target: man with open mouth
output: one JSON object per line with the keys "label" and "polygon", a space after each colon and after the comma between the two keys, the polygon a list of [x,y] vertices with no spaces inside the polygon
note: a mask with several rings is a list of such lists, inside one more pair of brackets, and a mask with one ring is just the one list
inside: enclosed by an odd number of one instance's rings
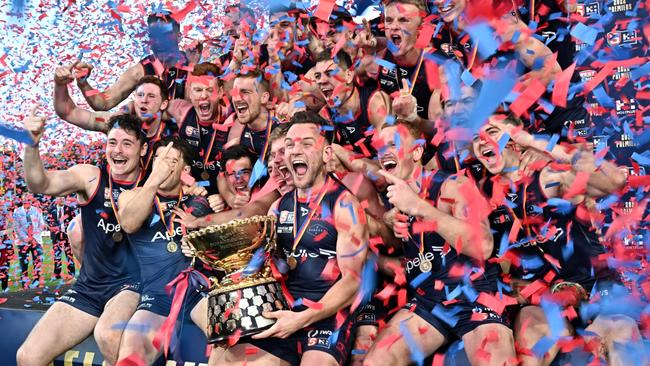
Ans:
{"label": "man with open mouth", "polygon": [[[285,139],[285,161],[296,188],[275,202],[268,213],[278,216],[276,227],[278,248],[285,254],[288,268],[285,281],[289,303],[292,309],[263,314],[278,321],[266,331],[256,335],[247,343],[235,345],[227,350],[222,364],[239,364],[251,354],[247,349],[255,347],[254,361],[260,364],[290,365],[337,365],[345,363],[351,344],[355,317],[348,311],[359,290],[360,280],[358,276],[365,261],[368,236],[362,209],[354,196],[338,181],[327,174],[325,164],[332,156],[330,143],[321,130],[329,124],[323,118],[314,113],[298,112],[293,117]],[[332,266],[337,269],[330,275],[323,275]],[[302,304],[293,302],[302,297]]]}
{"label": "man with open mouth", "polygon": [[[574,148],[570,150],[559,144],[547,151],[548,142],[534,137],[521,129],[523,123],[514,117],[502,114],[494,114],[473,139],[472,149],[477,158],[494,177],[480,182],[483,191],[491,200],[490,226],[494,234],[494,242],[509,244],[502,248],[499,259],[503,272],[511,278],[510,286],[519,303],[513,311],[515,337],[519,346],[530,350],[543,336],[552,336],[544,310],[539,305],[539,296],[553,296],[557,302],[568,308],[575,307],[588,300],[591,292],[606,302],[621,281],[616,270],[608,267],[607,260],[601,257],[607,252],[589,218],[591,214],[587,206],[590,200],[619,192],[626,184],[626,173],[615,165],[605,160],[597,164],[592,152]],[[576,326],[599,336],[611,364],[622,365],[624,356],[613,344],[631,342],[641,336],[634,320],[621,314],[608,314],[604,312],[593,319],[581,316],[566,322],[563,335],[573,333]],[[564,168],[558,169],[543,160],[529,176],[521,164],[521,154],[530,149],[548,153],[558,165],[563,164]],[[533,352],[522,352],[520,356],[526,364],[550,363],[560,350],[555,343],[541,358]],[[541,284],[533,293],[525,288],[533,282]],[[514,230],[516,240],[509,240]],[[507,137],[505,147],[499,147]]]}
{"label": "man with open mouth", "polygon": [[[402,239],[407,283],[411,286],[409,290],[410,302],[397,312],[379,334],[364,361],[364,365],[406,365],[420,357],[428,357],[446,343],[461,339],[471,364],[502,365],[515,357],[513,336],[504,319],[496,310],[482,304],[470,293],[474,291],[490,296],[497,294],[498,266],[489,261],[493,252],[493,243],[487,219],[486,204],[472,180],[460,175],[449,175],[440,171],[426,173],[421,163],[423,148],[417,140],[422,136],[419,130],[406,121],[397,120],[396,124],[384,126],[378,136],[383,147],[379,149],[379,161],[383,169],[378,172],[387,180],[386,205],[400,211],[393,217],[392,226],[395,236]],[[470,292],[463,291],[450,298],[448,294],[460,286],[471,288]],[[489,363],[477,354],[479,350],[490,354]],[[495,340],[486,344],[485,340],[488,335]],[[460,273],[452,274],[453,268],[460,269]],[[416,348],[421,354],[413,353]],[[470,280],[464,283],[464,277]]]}
{"label": "man with open mouth", "polygon": [[[395,110],[395,113],[420,125],[425,125],[428,118],[428,106],[432,91],[428,84],[424,56],[425,49],[429,44],[420,47],[416,45],[426,13],[426,8],[421,0],[391,0],[385,3],[384,12],[384,27],[387,44],[387,50],[384,51],[383,60],[387,62],[380,67],[379,74],[379,87],[394,99],[393,103],[399,102],[401,106]],[[415,101],[410,101],[413,96]]]}
{"label": "man with open mouth", "polygon": [[99,166],[80,164],[61,171],[46,171],[40,158],[38,145],[43,133],[45,118],[32,115],[25,120],[25,129],[29,131],[34,141],[34,145],[25,147],[25,178],[29,189],[33,192],[52,196],[65,196],[76,192],[81,209],[81,220],[85,243],[79,277],[73,286],[41,318],[17,353],[17,363],[22,366],[47,365],[57,356],[81,342],[94,332],[95,339],[104,358],[109,364],[115,364],[123,328],[113,326],[126,322],[134,312],[138,302],[140,281],[138,266],[130,245],[121,229],[116,204],[120,193],[137,185],[142,175],[140,159],[148,150],[141,122],[137,117],[126,114],[114,116],[109,120],[105,153],[108,164]]}
{"label": "man with open mouth", "polygon": [[243,207],[250,201],[252,195],[256,193],[261,185],[259,182],[250,183],[253,167],[258,158],[256,154],[247,147],[242,145],[234,145],[225,150],[222,157],[221,164],[223,171],[222,175],[224,179],[224,190],[220,189],[220,193],[227,189],[234,194],[235,198],[232,204],[228,204],[228,208],[237,209]]}
{"label": "man with open mouth", "polygon": [[314,75],[314,79],[327,102],[326,106],[321,110],[321,114],[327,119],[332,121],[337,134],[335,142],[343,146],[350,147],[355,151],[368,157],[374,155],[374,150],[371,145],[372,129],[377,130],[383,123],[386,117],[390,112],[390,97],[382,91],[375,88],[364,86],[357,86],[354,81],[355,77],[352,60],[347,53],[340,51],[334,56],[328,50],[317,56]]}
{"label": "man with open mouth", "polygon": [[175,99],[170,102],[167,112],[176,122],[178,126],[178,136],[189,144],[192,150],[191,163],[191,176],[200,181],[210,195],[218,193],[217,178],[220,171],[219,161],[228,137],[228,133],[230,126],[224,123],[226,117],[222,100],[223,92],[221,80],[219,80],[220,70],[217,65],[207,62],[196,65],[188,79],[189,97],[190,101]]}
{"label": "man with open mouth", "polygon": [[[168,98],[167,89],[158,77],[148,75],[141,78],[136,84],[133,101],[124,106],[120,112],[95,112],[80,108],[75,103],[69,94],[68,85],[75,77],[75,64],[58,67],[55,72],[54,104],[57,115],[64,120],[85,130],[102,132],[107,133],[109,120],[112,116],[123,113],[130,113],[141,119],[146,136],[148,145],[152,146],[160,138],[170,136],[177,132],[177,126],[173,122],[163,118],[163,113],[168,105]],[[151,151],[144,157],[142,162],[145,170],[148,169],[151,159]]]}

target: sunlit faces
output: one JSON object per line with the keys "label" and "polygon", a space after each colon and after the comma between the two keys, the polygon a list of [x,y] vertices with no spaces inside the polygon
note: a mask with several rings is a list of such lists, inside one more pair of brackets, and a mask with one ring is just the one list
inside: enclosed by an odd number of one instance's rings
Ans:
{"label": "sunlit faces", "polygon": [[106,155],[107,161],[111,169],[111,173],[124,179],[133,178],[128,176],[136,171],[140,161],[140,158],[146,154],[147,145],[140,142],[137,138],[135,133],[121,128],[112,128],[108,133],[106,147]]}
{"label": "sunlit faces", "polygon": [[155,84],[146,83],[141,85],[136,89],[134,99],[134,104],[136,115],[144,122],[154,119],[158,112],[167,108],[168,101],[162,99],[160,88]]}
{"label": "sunlit faces", "polygon": [[438,11],[444,22],[449,23],[453,22],[457,18],[461,15],[466,6],[466,0],[435,0],[434,5],[438,7]]}
{"label": "sunlit faces", "polygon": [[278,189],[282,195],[294,189],[293,178],[287,167],[287,164],[285,160],[285,142],[283,138],[275,139],[271,144],[268,165],[270,176],[277,183]]}
{"label": "sunlit faces", "polygon": [[288,51],[294,50],[295,24],[295,19],[286,12],[279,12],[271,15],[270,20],[271,27],[267,43],[270,52],[277,52],[283,55],[286,55]]}
{"label": "sunlit faces", "polygon": [[333,61],[332,60],[318,62],[315,67],[314,78],[320,90],[330,105],[335,105],[337,101],[340,102],[346,100],[353,90],[352,85],[354,74],[351,70],[344,70],[340,68],[338,64]]}
{"label": "sunlit faces", "polygon": [[[177,186],[180,182],[180,178],[184,169],[188,168],[187,169],[189,172],[189,168],[183,159],[181,151],[172,147],[166,157],[166,161],[172,171],[168,178],[158,187],[162,190],[171,190]],[[165,146],[159,146],[155,152],[154,164],[160,153]]]}
{"label": "sunlit faces", "polygon": [[250,159],[246,157],[241,158],[226,161],[225,174],[227,182],[232,190],[237,193],[243,193],[249,191],[249,183],[252,171],[252,165]]}
{"label": "sunlit faces", "polygon": [[382,169],[401,179],[406,180],[411,179],[417,163],[421,160],[423,152],[422,146],[416,142],[416,138],[414,138],[405,126],[399,125],[383,127],[376,138],[380,140],[378,145],[381,146],[378,150],[378,156]]}
{"label": "sunlit faces", "polygon": [[285,138],[285,163],[293,178],[294,185],[300,189],[307,189],[313,186],[320,175],[324,175],[325,169],[325,164],[330,160],[332,152],[331,146],[327,144],[325,138],[321,135],[319,126],[315,124],[305,123],[300,123],[290,127]]}
{"label": "sunlit faces", "polygon": [[477,158],[488,170],[491,174],[501,174],[505,168],[514,165],[518,160],[517,155],[518,153],[511,148],[514,144],[513,142],[507,144],[503,151],[499,152],[499,142],[502,137],[508,130],[507,125],[503,120],[503,116],[492,116],[485,125],[482,126],[478,135],[473,138],[472,147],[474,154]]}
{"label": "sunlit faces", "polygon": [[263,90],[256,77],[239,77],[234,80],[233,86],[232,97],[233,105],[239,122],[245,124],[255,121],[259,117],[263,105],[267,103],[269,99],[269,92]]}
{"label": "sunlit faces", "polygon": [[410,4],[402,4],[394,2],[385,7],[385,17],[384,21],[386,38],[397,47],[397,51],[392,51],[393,57],[402,57],[415,50],[415,45],[418,35],[418,29],[422,23],[422,17],[417,6]]}
{"label": "sunlit faces", "polygon": [[190,83],[190,92],[189,94],[190,100],[197,113],[199,120],[207,122],[213,121],[216,117],[218,112],[218,106],[220,95],[220,90],[216,78],[209,76],[192,76],[192,78],[198,79]]}

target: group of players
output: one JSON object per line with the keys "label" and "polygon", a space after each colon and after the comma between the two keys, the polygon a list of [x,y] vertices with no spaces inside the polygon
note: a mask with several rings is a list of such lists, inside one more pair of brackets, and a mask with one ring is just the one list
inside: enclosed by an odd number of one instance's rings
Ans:
{"label": "group of players", "polygon": [[[472,129],[474,106],[484,78],[494,69],[522,69],[521,85],[548,84],[565,66],[527,27],[515,3],[494,3],[492,25],[502,45],[497,57],[481,59],[464,30],[472,21],[464,0],[434,1],[429,7],[417,0],[388,0],[378,25],[355,24],[344,8],[335,8],[327,22],[292,4],[271,9],[268,37],[262,42],[255,37],[257,14],[242,6],[227,7],[222,40],[179,52],[180,26],[170,15],[152,14],[147,20],[153,54],[131,67],[105,92],[96,92],[90,84],[92,65],[72,60],[55,70],[55,112],[66,122],[107,135],[105,162],[94,165],[79,164],[62,171],[45,171],[38,151],[46,120],[34,110],[23,122],[35,142],[25,147],[25,179],[31,192],[54,196],[77,195],[82,212],[68,232],[83,263],[77,282],[44,315],[17,353],[18,365],[47,365],[59,354],[93,334],[107,364],[151,364],[160,356],[169,340],[160,334],[171,312],[180,312],[165,286],[187,273],[193,252],[181,240],[188,231],[255,215],[275,215],[278,250],[273,259],[280,270],[290,309],[263,314],[277,323],[253,337],[210,348],[209,365],[334,365],[338,364],[403,365],[421,361],[454,340],[461,340],[471,365],[548,365],[559,351],[559,339],[585,327],[596,341],[583,340],[585,346],[614,365],[624,362],[616,343],[640,341],[635,320],[617,314],[602,314],[592,320],[579,317],[575,310],[580,303],[604,297],[621,280],[607,265],[594,221],[594,199],[626,189],[626,172],[565,137],[554,146],[530,133],[559,132],[587,112],[574,100],[548,114],[538,113],[525,124],[502,108]],[[179,310],[207,332],[207,286],[189,287]],[[67,89],[74,80],[95,112],[76,106]],[[566,322],[562,329],[551,326],[550,309],[560,309]],[[105,113],[133,93],[133,100],[116,113]],[[211,62],[203,62],[215,49],[222,52]],[[536,344],[549,344],[542,352],[532,352]],[[434,38],[426,29],[438,26]]]}

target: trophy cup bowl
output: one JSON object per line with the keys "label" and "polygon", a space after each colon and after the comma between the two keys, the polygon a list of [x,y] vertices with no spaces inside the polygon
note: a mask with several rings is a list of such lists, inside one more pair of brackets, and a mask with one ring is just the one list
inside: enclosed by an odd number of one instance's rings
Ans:
{"label": "trophy cup bowl", "polygon": [[222,279],[213,285],[208,300],[208,343],[224,343],[229,337],[240,331],[239,338],[243,339],[267,329],[275,323],[275,319],[268,319],[261,315],[263,311],[276,311],[288,308],[279,284],[274,278],[266,260],[258,272],[250,275],[243,274],[255,251],[262,247],[267,254],[275,249],[275,216],[255,216],[249,218],[230,221],[224,224],[211,226],[188,234],[183,239],[194,249],[196,257],[212,268],[226,273]]}

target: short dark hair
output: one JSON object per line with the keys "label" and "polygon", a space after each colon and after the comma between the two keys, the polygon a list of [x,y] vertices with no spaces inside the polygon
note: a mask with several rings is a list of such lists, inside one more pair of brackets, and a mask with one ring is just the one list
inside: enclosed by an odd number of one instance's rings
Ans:
{"label": "short dark hair", "polygon": [[332,143],[333,137],[334,127],[325,119],[319,114],[314,112],[306,111],[299,111],[294,114],[291,119],[289,123],[289,128],[294,125],[303,124],[314,124],[319,126],[320,132],[325,138],[328,143]]}
{"label": "short dark hair", "polygon": [[204,62],[202,63],[196,64],[191,72],[192,76],[212,76],[216,78],[218,86],[221,87],[222,85],[221,79],[219,77],[221,71],[218,65],[208,62]]}
{"label": "short dark hair", "polygon": [[237,160],[243,158],[248,158],[252,167],[258,159],[258,155],[246,146],[240,144],[238,145],[234,145],[225,150],[222,155],[220,164],[221,164],[222,169],[226,169],[227,165],[226,163],[230,160]]}
{"label": "short dark hair", "polygon": [[285,137],[290,126],[290,123],[281,123],[273,128],[268,138],[269,147],[266,152],[265,161],[268,161],[270,154],[271,149],[270,146],[277,140],[282,139]]}
{"label": "short dark hair", "polygon": [[166,146],[170,143],[174,143],[172,148],[181,152],[181,155],[185,163],[190,166],[192,165],[192,161],[195,157],[195,151],[189,143],[185,140],[177,136],[169,136],[161,139],[155,142],[152,152],[154,156],[158,148]]}
{"label": "short dark hair", "polygon": [[168,91],[166,87],[161,80],[161,79],[156,76],[152,75],[145,75],[138,80],[134,89],[135,90],[139,87],[144,84],[153,84],[159,87],[161,96],[163,101],[168,99]]}
{"label": "short dark hair", "polygon": [[121,129],[125,131],[133,133],[140,142],[142,145],[147,141],[146,132],[142,128],[143,123],[141,119],[137,116],[133,114],[129,113],[125,113],[112,116],[108,122],[108,126],[107,133],[113,129]]}
{"label": "short dark hair", "polygon": [[[255,19],[256,16],[253,10],[250,8],[239,3],[237,4],[232,4],[225,7],[224,12],[227,13],[234,13],[235,11],[241,14],[245,14],[253,19]],[[241,15],[240,18],[242,18]]]}
{"label": "short dark hair", "polygon": [[180,24],[173,18],[169,14],[157,13],[153,13],[148,15],[147,20],[147,25],[150,26],[154,24],[159,22],[164,23],[171,24],[173,31],[177,33],[180,32]]}
{"label": "short dark hair", "polygon": [[345,69],[349,69],[353,66],[353,62],[351,58],[346,51],[340,50],[333,57],[330,50],[326,50],[319,53],[316,57],[315,62],[318,63],[318,62],[333,61],[338,64],[341,68]]}
{"label": "short dark hair", "polygon": [[260,86],[262,87],[262,92],[268,92],[270,89],[269,81],[265,77],[263,72],[259,69],[255,68],[256,69],[250,69],[242,72],[234,78],[255,78]]}

